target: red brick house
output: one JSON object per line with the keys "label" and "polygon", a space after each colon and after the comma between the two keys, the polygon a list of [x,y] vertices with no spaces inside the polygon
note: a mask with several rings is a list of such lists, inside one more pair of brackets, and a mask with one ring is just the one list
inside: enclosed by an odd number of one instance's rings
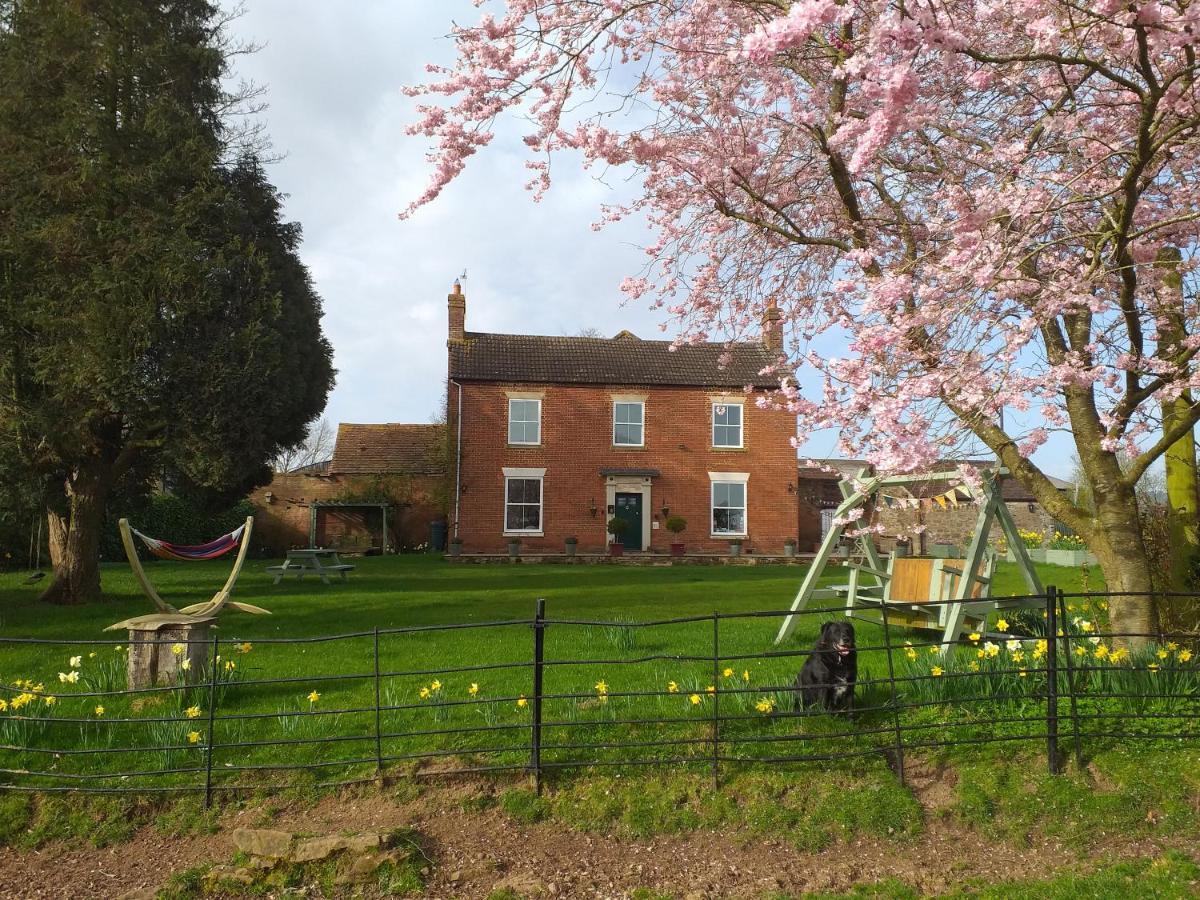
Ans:
{"label": "red brick house", "polygon": [[780,554],[785,540],[796,536],[794,417],[783,411],[759,408],[755,401],[779,382],[759,373],[776,360],[772,344],[778,328],[766,328],[766,344],[703,344],[670,350],[670,342],[642,340],[625,331],[611,339],[479,333],[466,331],[466,300],[457,284],[448,299],[448,434],[451,477],[448,487],[451,535],[461,539],[464,552],[500,552],[513,537],[531,551],[562,552],[566,537],[577,537],[580,552],[602,552],[610,540],[605,523],[615,515],[631,523],[620,539],[627,551],[666,551],[673,539],[664,526],[667,516],[684,516],[688,527],[680,539],[690,552],[727,552],[730,541],[741,540],[746,552]]}
{"label": "red brick house", "polygon": [[429,540],[429,522],[444,517],[445,483],[445,431],[443,425],[341,423],[332,457],[327,464],[275,475],[270,484],[254,491],[249,498],[256,508],[254,537],[257,548],[277,556],[294,547],[325,546],[348,550],[384,550],[384,503],[387,507],[386,552],[418,547]]}

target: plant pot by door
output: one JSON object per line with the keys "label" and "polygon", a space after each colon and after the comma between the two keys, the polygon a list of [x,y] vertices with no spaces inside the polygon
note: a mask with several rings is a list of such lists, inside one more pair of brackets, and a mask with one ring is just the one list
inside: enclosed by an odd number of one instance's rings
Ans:
{"label": "plant pot by door", "polygon": [[742,554],[743,543],[739,540],[730,541],[729,548],[730,556],[736,557],[740,557]]}
{"label": "plant pot by door", "polygon": [[573,558],[576,556],[577,546],[577,540],[568,539],[564,543],[565,551],[567,558]]}
{"label": "plant pot by door", "polygon": [[449,554],[452,558],[456,558],[460,556],[462,551],[462,541],[451,541],[449,544]]}
{"label": "plant pot by door", "polygon": [[673,557],[683,557],[685,550],[685,543],[673,543],[670,544],[670,555]]}
{"label": "plant pot by door", "polygon": [[508,541],[508,556],[513,559],[519,558],[521,543],[519,539],[516,539]]}
{"label": "plant pot by door", "polygon": [[616,541],[609,544],[609,555],[612,557],[619,557],[623,556],[624,550],[624,546],[620,543]]}
{"label": "plant pot by door", "polygon": [[784,543],[784,556],[788,558],[794,558],[796,555],[796,542],[789,541]]}

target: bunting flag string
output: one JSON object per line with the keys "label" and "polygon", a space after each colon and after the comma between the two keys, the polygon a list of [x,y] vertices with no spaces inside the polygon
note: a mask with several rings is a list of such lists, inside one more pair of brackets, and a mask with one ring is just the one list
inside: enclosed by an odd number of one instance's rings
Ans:
{"label": "bunting flag string", "polygon": [[964,488],[954,487],[942,493],[931,497],[922,498],[879,493],[878,497],[885,507],[896,509],[931,509],[936,505],[944,510],[948,507],[957,508],[961,500],[970,499],[970,494]]}

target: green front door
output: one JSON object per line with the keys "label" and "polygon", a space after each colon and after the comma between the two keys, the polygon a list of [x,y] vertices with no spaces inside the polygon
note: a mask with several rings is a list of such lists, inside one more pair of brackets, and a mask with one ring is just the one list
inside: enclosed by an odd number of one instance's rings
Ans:
{"label": "green front door", "polygon": [[620,537],[621,543],[626,550],[638,551],[642,550],[642,493],[616,493],[615,498],[615,515],[629,524]]}

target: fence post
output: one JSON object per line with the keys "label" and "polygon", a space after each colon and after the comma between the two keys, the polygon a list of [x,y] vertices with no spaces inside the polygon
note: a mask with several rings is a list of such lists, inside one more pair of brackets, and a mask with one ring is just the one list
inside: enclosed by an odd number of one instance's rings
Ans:
{"label": "fence post", "polygon": [[379,628],[374,626],[374,697],[376,768],[376,780],[382,780],[382,769],[381,696],[380,656],[379,639]]}
{"label": "fence post", "polygon": [[1062,624],[1063,640],[1063,650],[1066,663],[1067,674],[1066,683],[1068,694],[1072,724],[1074,752],[1077,769],[1082,770],[1083,762],[1077,703],[1077,694],[1075,682],[1075,670],[1073,658],[1073,649],[1070,641],[1067,612],[1065,598],[1061,591],[1056,590],[1056,596],[1058,607],[1059,619]]}
{"label": "fence post", "polygon": [[545,615],[545,599],[537,599],[534,622],[534,651],[531,744],[531,754],[530,765],[536,792],[540,795],[542,790],[541,769],[541,737],[543,678]]}
{"label": "fence post", "polygon": [[713,611],[713,691],[712,752],[712,774],[714,791],[719,788],[719,751],[720,729],[720,708],[719,704],[720,690],[719,667],[719,612]]}
{"label": "fence post", "polygon": [[891,641],[886,602],[880,605],[886,651],[893,712],[893,719],[895,735],[896,770],[901,784],[905,784],[905,769],[901,726]]}
{"label": "fence post", "polygon": [[219,638],[215,633],[213,637],[209,677],[209,685],[208,722],[206,748],[205,801],[205,809],[210,808],[212,800],[212,780],[215,713],[217,704],[217,687],[219,652]]}
{"label": "fence post", "polygon": [[1058,681],[1057,638],[1058,626],[1057,587],[1047,585],[1046,594],[1047,649],[1046,656],[1047,714],[1046,729],[1048,771],[1052,775],[1059,775],[1058,748]]}

